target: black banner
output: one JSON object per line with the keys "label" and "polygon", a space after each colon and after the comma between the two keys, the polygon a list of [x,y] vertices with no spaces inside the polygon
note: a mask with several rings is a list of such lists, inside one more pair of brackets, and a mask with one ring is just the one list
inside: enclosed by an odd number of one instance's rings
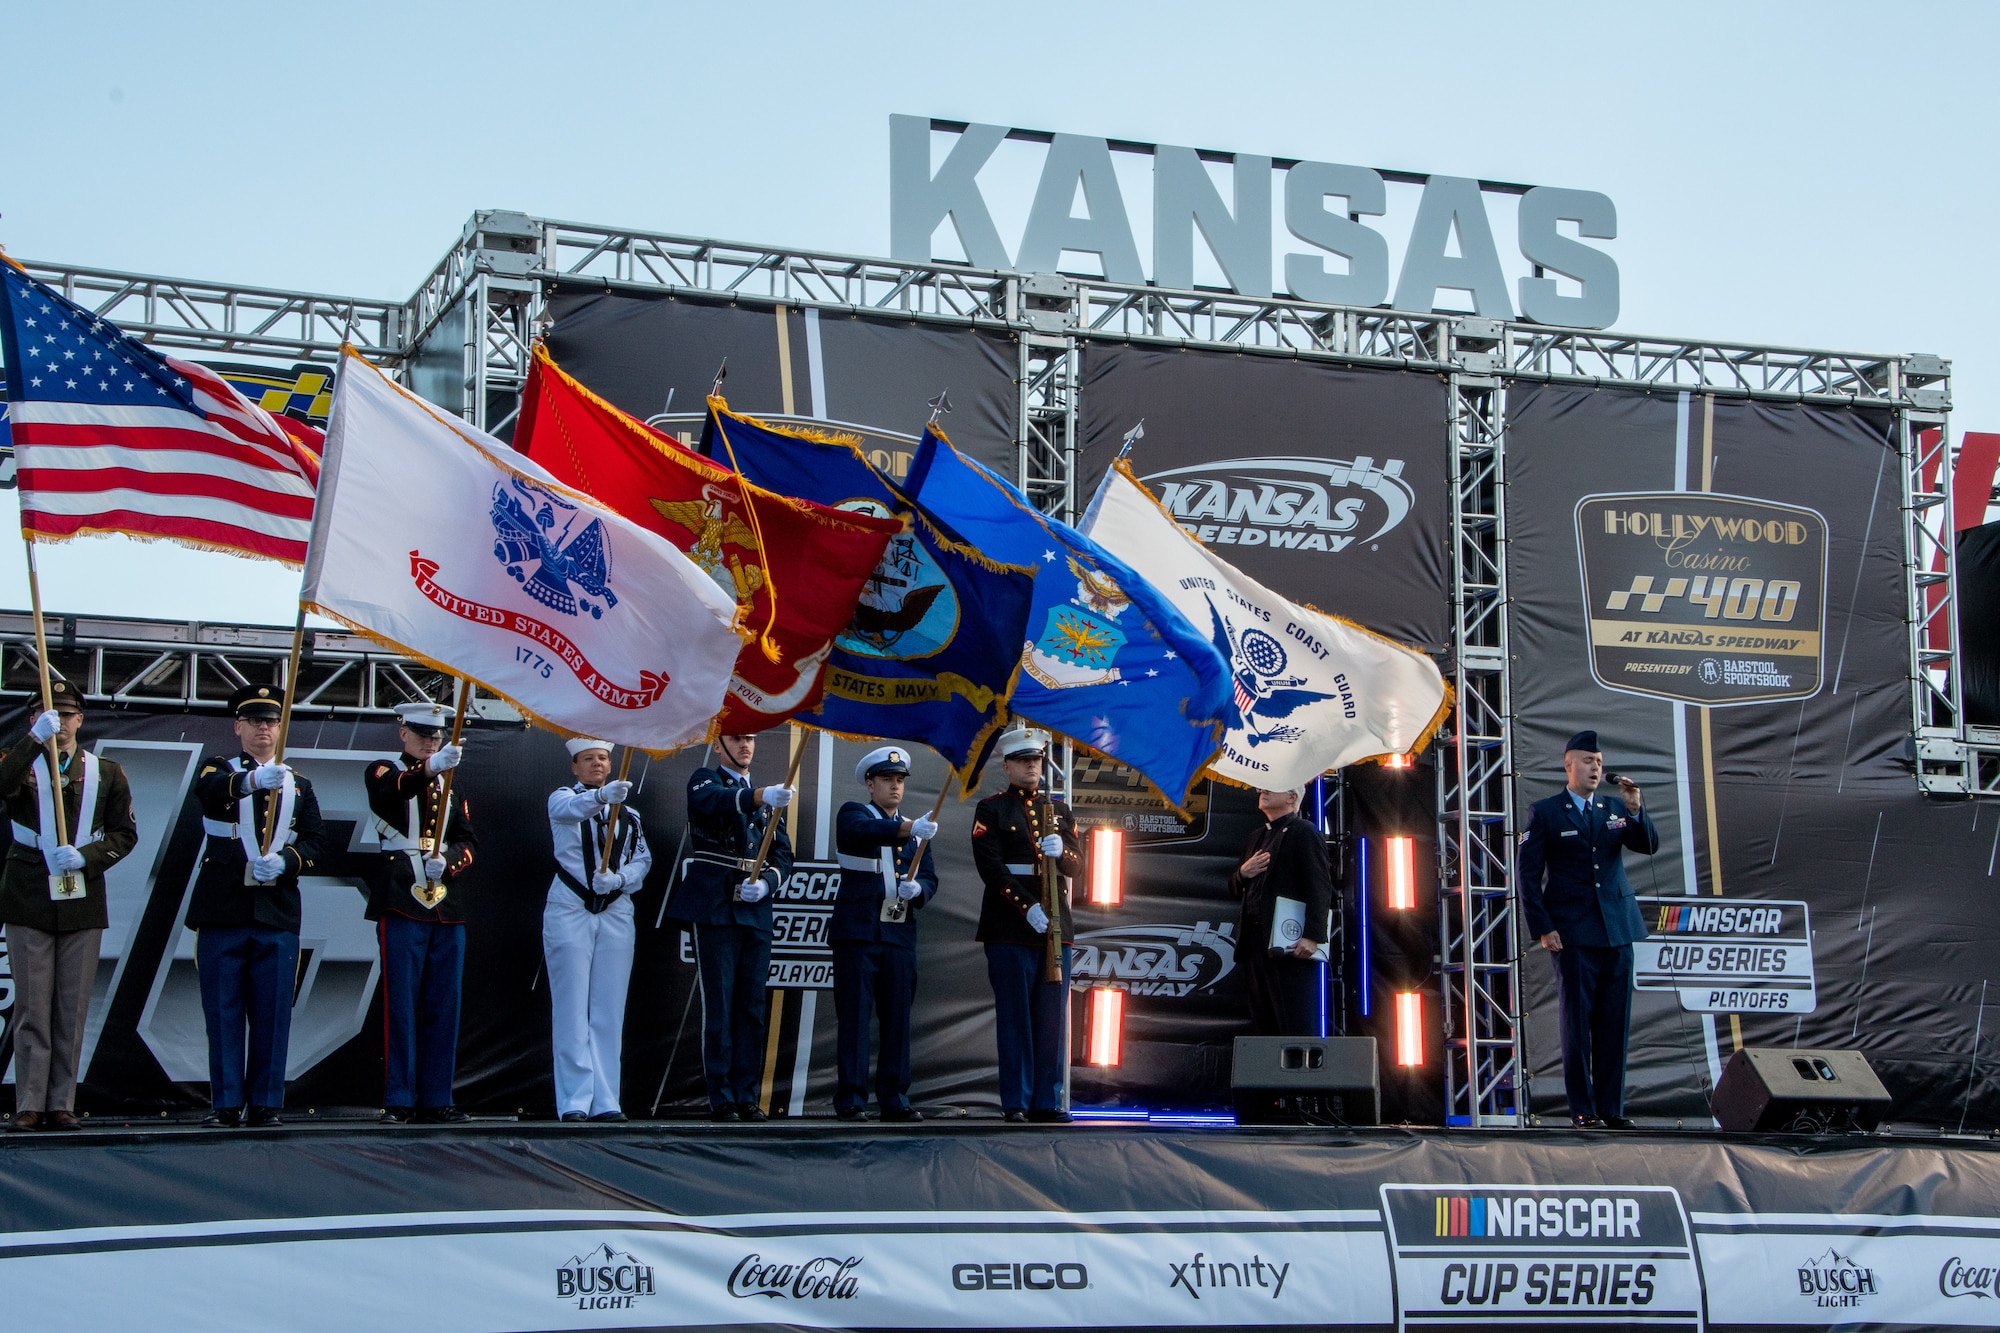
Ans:
{"label": "black banner", "polygon": [[1405,642],[1438,652],[1449,643],[1448,562],[1447,384],[1437,375],[1357,368],[1272,356],[1092,343],[1083,344],[1081,497],[1089,495],[1130,429],[1144,420],[1144,435],[1130,457],[1136,473],[1182,524],[1227,560],[1276,591]]}
{"label": "black banner", "polygon": [[[1893,1118],[1988,1125],[2000,1117],[2000,1079],[1975,1050],[2000,936],[1983,887],[1993,884],[1993,811],[1919,795],[1909,759],[1910,699],[1899,467],[1887,416],[1866,410],[1777,405],[1684,394],[1519,386],[1510,390],[1506,485],[1517,812],[1562,788],[1561,744],[1577,728],[1596,727],[1610,769],[1638,780],[1663,841],[1656,857],[1625,857],[1652,932],[1633,1006],[1629,1110],[1703,1121],[1718,1068],[1739,1045],[1860,1048],[1898,1099]],[[1548,955],[1534,947],[1524,956],[1537,1110],[1565,1115]],[[1681,898],[1716,910],[1677,910]]]}

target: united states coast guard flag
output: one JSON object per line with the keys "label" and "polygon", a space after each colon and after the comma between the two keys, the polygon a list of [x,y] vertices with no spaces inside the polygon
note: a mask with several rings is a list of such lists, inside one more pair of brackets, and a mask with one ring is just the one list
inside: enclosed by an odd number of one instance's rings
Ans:
{"label": "united states coast guard flag", "polygon": [[348,348],[342,357],[301,594],[302,603],[381,642],[474,681],[556,731],[600,737],[660,753],[709,739],[740,649],[735,600],[668,543],[557,481],[506,445],[410,396]]}
{"label": "united states coast guard flag", "polygon": [[1370,757],[1413,752],[1427,741],[1448,710],[1449,692],[1436,665],[1425,655],[1357,626],[1293,602],[1266,588],[1215,555],[1184,530],[1120,461],[1106,475],[1081,527],[1085,535],[1146,572],[1151,582],[1191,621],[1207,629],[1215,649],[1229,661],[1235,715],[1211,772],[1227,781],[1260,788],[1290,789],[1326,771]]}

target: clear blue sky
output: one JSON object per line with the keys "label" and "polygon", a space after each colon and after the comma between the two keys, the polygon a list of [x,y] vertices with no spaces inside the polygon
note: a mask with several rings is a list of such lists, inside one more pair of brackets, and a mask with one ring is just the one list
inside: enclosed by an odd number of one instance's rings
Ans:
{"label": "clear blue sky", "polygon": [[[897,112],[1599,190],[1617,202],[1623,330],[1860,351],[1940,353],[1955,360],[1953,431],[2000,428],[2000,382],[1993,363],[1996,108],[1990,89],[2000,10],[1985,4],[1434,5],[1090,3],[951,6],[932,4],[379,4],[337,6],[98,4],[15,6],[4,20],[0,240],[17,257],[338,293],[404,298],[447,248],[473,209],[498,206],[567,219],[858,253],[888,252],[888,115]],[[44,596],[53,611],[288,622],[297,583],[281,568],[105,539],[43,549]],[[26,606],[20,559],[0,557],[0,605]],[[1033,178],[1001,183],[1023,214]],[[15,523],[12,495],[0,501],[0,529]],[[1127,192],[1137,224],[1149,196]]]}

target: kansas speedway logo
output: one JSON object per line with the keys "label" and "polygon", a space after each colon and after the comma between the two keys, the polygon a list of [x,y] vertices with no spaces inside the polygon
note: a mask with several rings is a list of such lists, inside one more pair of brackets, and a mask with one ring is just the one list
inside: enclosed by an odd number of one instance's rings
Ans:
{"label": "kansas speedway logo", "polygon": [[1608,689],[1705,705],[1734,705],[1807,698],[1819,692],[1822,679],[1828,527],[1822,515],[1812,509],[1751,498],[1699,492],[1645,492],[1586,496],[1575,508],[1580,566],[1594,678]]}
{"label": "kansas speedway logo", "polygon": [[1413,503],[1413,490],[1402,478],[1404,460],[1356,456],[1352,461],[1307,457],[1265,457],[1228,459],[1153,473],[1142,478],[1157,494],[1161,503],[1197,541],[1213,545],[1263,546],[1301,552],[1340,552],[1356,542],[1371,543],[1404,522]]}
{"label": "kansas speedway logo", "polygon": [[1236,947],[1233,922],[1214,926],[1204,921],[1193,925],[1157,924],[1131,925],[1080,932],[1073,941],[1072,975],[1078,985],[1093,985],[1123,990],[1131,994],[1182,998],[1213,987],[1233,970]]}

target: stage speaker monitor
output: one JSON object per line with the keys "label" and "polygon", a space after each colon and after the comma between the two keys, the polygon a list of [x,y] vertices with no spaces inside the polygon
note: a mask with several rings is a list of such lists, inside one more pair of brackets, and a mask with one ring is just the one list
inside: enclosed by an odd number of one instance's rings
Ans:
{"label": "stage speaker monitor", "polygon": [[1308,1038],[1243,1036],[1235,1039],[1231,1082],[1238,1124],[1309,1124],[1372,1125],[1380,1123],[1380,1096],[1376,1043],[1373,1037]]}
{"label": "stage speaker monitor", "polygon": [[1720,1128],[1735,1132],[1762,1131],[1821,1133],[1874,1129],[1891,1107],[1892,1099],[1862,1054],[1852,1050],[1803,1050],[1780,1048],[1742,1048],[1732,1056],[1715,1087],[1710,1104]]}

